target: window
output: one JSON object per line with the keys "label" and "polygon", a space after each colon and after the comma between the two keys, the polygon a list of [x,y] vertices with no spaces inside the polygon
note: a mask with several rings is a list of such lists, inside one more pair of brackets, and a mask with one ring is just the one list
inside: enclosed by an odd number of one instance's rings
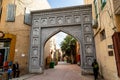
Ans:
{"label": "window", "polygon": [[96,19],[98,18],[98,14],[97,7],[97,0],[94,0],[94,5],[95,9]]}
{"label": "window", "polygon": [[106,37],[105,30],[104,30],[100,32],[100,37],[101,41],[105,39],[106,39]]}
{"label": "window", "polygon": [[10,22],[14,22],[15,20],[15,8],[16,8],[15,4],[8,4],[7,7],[7,16],[6,21]]}
{"label": "window", "polygon": [[27,8],[25,8],[24,15],[24,23],[28,25],[31,25],[31,19],[30,10]]}
{"label": "window", "polygon": [[101,0],[101,9],[103,9],[106,4],[106,0]]}

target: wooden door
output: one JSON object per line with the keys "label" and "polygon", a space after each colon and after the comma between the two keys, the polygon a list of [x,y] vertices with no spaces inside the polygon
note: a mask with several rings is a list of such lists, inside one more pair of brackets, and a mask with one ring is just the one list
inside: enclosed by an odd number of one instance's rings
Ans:
{"label": "wooden door", "polygon": [[115,55],[116,63],[118,74],[119,78],[120,76],[120,32],[115,32],[113,36],[112,35],[114,49]]}

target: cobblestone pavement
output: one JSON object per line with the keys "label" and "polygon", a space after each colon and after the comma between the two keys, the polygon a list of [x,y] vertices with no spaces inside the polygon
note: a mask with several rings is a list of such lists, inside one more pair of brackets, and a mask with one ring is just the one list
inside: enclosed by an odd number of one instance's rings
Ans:
{"label": "cobblestone pavement", "polygon": [[[81,75],[81,70],[80,66],[74,64],[70,64],[63,62],[59,62],[59,65],[55,66],[55,68],[51,69],[49,69],[45,70],[43,74],[29,74],[22,76],[21,77],[12,79],[13,80],[94,80],[93,75]],[[97,79],[100,80],[104,80],[102,79]]]}

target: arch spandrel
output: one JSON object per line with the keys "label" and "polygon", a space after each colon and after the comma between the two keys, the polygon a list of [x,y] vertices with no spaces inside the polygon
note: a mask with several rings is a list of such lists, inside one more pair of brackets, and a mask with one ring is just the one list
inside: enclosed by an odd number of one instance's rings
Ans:
{"label": "arch spandrel", "polygon": [[31,37],[31,41],[29,66],[29,71],[32,73],[37,73],[35,72],[41,73],[43,72],[43,68],[44,60],[43,62],[44,52],[44,45],[48,39],[57,33],[61,31],[71,35],[76,38],[79,42],[81,47],[81,64],[82,68],[86,70],[89,69],[89,70],[92,69],[91,64],[91,63],[95,57],[95,50],[93,36],[92,25],[91,5],[82,5],[84,6],[79,6],[64,8],[57,9],[53,9],[38,11],[32,12],[32,24]]}

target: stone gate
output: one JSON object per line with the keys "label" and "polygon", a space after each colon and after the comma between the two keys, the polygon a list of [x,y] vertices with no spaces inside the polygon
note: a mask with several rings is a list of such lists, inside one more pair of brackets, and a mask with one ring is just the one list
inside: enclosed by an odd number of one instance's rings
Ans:
{"label": "stone gate", "polygon": [[80,44],[81,66],[81,68],[84,70],[90,70],[92,69],[91,64],[93,60],[95,57],[95,50],[93,34],[92,25],[92,6],[90,5],[81,5],[83,6],[78,6],[62,8],[52,9],[36,11],[31,12],[32,18],[32,19],[31,38],[29,58],[29,72],[32,73],[41,73],[43,72],[44,60],[43,62],[44,54],[44,47],[47,40],[57,33],[61,31],[71,35],[77,39]]}

